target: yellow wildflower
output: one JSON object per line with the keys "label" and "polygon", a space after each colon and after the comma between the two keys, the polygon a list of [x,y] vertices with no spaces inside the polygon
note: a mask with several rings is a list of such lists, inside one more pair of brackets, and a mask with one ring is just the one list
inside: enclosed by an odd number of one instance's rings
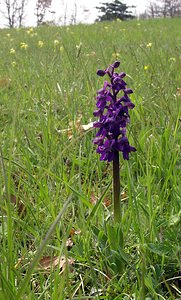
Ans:
{"label": "yellow wildflower", "polygon": [[64,50],[63,46],[60,47],[60,52],[63,52]]}
{"label": "yellow wildflower", "polygon": [[148,65],[145,65],[144,68],[145,72],[146,71],[150,68]]}
{"label": "yellow wildflower", "polygon": [[15,52],[16,52],[14,48],[11,48],[9,51],[10,54],[15,54]]}
{"label": "yellow wildflower", "polygon": [[60,45],[58,44],[61,43],[57,40],[54,40],[54,46]]}
{"label": "yellow wildflower", "polygon": [[14,62],[11,62],[11,64],[14,68],[17,64],[16,61],[12,61]]}
{"label": "yellow wildflower", "polygon": [[9,37],[11,36],[10,33],[7,33],[6,36]]}
{"label": "yellow wildflower", "polygon": [[37,32],[34,32],[29,35],[32,37],[37,36]]}
{"label": "yellow wildflower", "polygon": [[148,48],[152,46],[152,43],[150,41],[146,46],[147,48],[148,46]]}
{"label": "yellow wildflower", "polygon": [[92,57],[96,55],[96,52],[95,51],[91,51],[91,52],[86,54],[87,57],[93,56]]}
{"label": "yellow wildflower", "polygon": [[120,57],[120,53],[116,52],[118,53],[112,53],[112,57],[117,59],[118,58]]}
{"label": "yellow wildflower", "polygon": [[33,28],[29,28],[27,31],[27,34],[32,34],[33,32]]}
{"label": "yellow wildflower", "polygon": [[26,43],[22,42],[20,44],[20,48],[25,49],[25,51],[28,47],[28,45]]}
{"label": "yellow wildflower", "polygon": [[44,46],[44,42],[40,40],[38,42],[38,47],[42,48]]}
{"label": "yellow wildflower", "polygon": [[175,62],[176,60],[176,58],[175,57],[171,57],[170,56],[169,61]]}

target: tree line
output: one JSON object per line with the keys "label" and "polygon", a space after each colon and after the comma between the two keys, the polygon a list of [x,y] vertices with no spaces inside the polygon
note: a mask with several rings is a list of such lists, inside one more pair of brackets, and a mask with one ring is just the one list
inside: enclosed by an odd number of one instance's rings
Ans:
{"label": "tree line", "polygon": [[[1,1],[0,2],[1,7],[0,9],[0,13],[4,18],[5,19],[8,26],[8,27],[12,28],[17,27],[21,27],[23,26],[23,22],[25,18],[26,14],[26,7],[28,3],[28,0],[3,0]],[[51,7],[52,1],[53,0],[36,0],[35,5],[35,11],[34,13],[36,17],[36,20],[37,26],[43,23],[44,19],[45,19],[46,11]]]}
{"label": "tree line", "polygon": [[148,6],[144,13],[143,12],[140,16],[140,18],[161,18],[172,17],[170,18],[176,17],[180,17],[181,15],[181,0],[156,0],[158,1],[153,1],[149,2]]}
{"label": "tree line", "polygon": [[[98,10],[99,14],[98,18],[94,21],[102,22],[100,21],[109,21],[117,19],[124,20],[132,19],[136,17],[132,10],[136,8],[134,5],[128,5],[118,0],[114,0],[111,2],[105,2],[101,4],[101,6],[95,8]],[[26,13],[26,7],[29,0],[1,0],[0,3],[1,7],[0,12],[3,15],[7,22],[7,25],[11,28],[18,27],[22,27],[25,19]],[[150,2],[145,12],[140,15],[140,18],[177,17],[181,17],[181,0],[155,0],[157,1]],[[52,0],[36,0],[34,13],[36,18],[36,22],[37,26],[41,25],[46,21],[45,19],[47,10],[51,11],[50,10],[52,4]],[[76,4],[76,0],[75,1],[75,11],[71,18],[71,23],[76,24],[77,5]],[[66,25],[66,12],[65,10],[64,23]]]}

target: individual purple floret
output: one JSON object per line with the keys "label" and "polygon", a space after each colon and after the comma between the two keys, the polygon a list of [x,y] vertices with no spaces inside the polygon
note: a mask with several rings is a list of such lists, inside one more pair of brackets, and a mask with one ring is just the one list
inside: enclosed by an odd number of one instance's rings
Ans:
{"label": "individual purple floret", "polygon": [[[114,160],[115,152],[121,151],[124,159],[129,160],[129,153],[137,150],[129,144],[128,138],[126,136],[126,127],[130,120],[128,110],[134,108],[134,104],[130,101],[129,95],[134,92],[127,87],[126,82],[122,79],[127,75],[123,72],[119,73],[113,71],[118,68],[121,62],[117,61],[113,64],[109,65],[107,69],[103,70],[98,70],[97,75],[102,77],[108,74],[110,82],[106,81],[104,83],[103,88],[97,91],[96,103],[97,109],[93,113],[95,117],[99,117],[99,120],[94,123],[94,127],[99,129],[93,141],[97,146],[97,151],[100,155],[100,160],[104,160],[109,162]],[[122,93],[120,96],[120,91]]]}

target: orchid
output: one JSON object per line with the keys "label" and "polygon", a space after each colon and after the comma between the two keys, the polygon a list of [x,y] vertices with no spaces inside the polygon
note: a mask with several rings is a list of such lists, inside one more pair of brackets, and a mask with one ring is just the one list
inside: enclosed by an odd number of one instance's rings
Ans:
{"label": "orchid", "polygon": [[120,66],[120,62],[116,60],[113,64],[109,65],[107,69],[103,70],[98,70],[97,75],[102,77],[108,75],[110,81],[105,81],[102,88],[98,90],[96,98],[97,102],[96,104],[97,108],[94,112],[94,116],[99,118],[98,121],[94,122],[93,126],[98,129],[96,136],[93,141],[97,146],[97,151],[100,155],[100,160],[108,161],[109,162],[113,161],[113,190],[114,212],[114,221],[120,223],[121,219],[120,192],[120,181],[119,158],[119,152],[122,152],[124,160],[128,160],[130,152],[136,151],[135,147],[131,146],[126,135],[127,131],[126,128],[128,123],[130,122],[129,109],[133,109],[135,105],[131,101],[130,96],[133,92],[127,85],[123,78],[127,77],[125,72],[118,73],[113,71]]}
{"label": "orchid", "polygon": [[[97,91],[96,103],[97,109],[93,113],[95,117],[99,117],[99,120],[94,123],[94,127],[98,129],[96,136],[93,141],[97,146],[97,151],[100,155],[100,160],[104,160],[110,162],[114,160],[115,154],[118,151],[122,152],[124,160],[129,160],[129,153],[137,150],[132,146],[130,146],[128,139],[126,135],[126,125],[130,122],[129,109],[133,109],[135,105],[131,101],[129,95],[134,92],[129,88],[127,88],[127,83],[122,79],[127,76],[124,72],[118,73],[113,71],[119,67],[120,63],[121,62],[117,61],[113,64],[109,65],[107,69],[103,70],[98,70],[97,75],[102,77],[103,76],[108,75],[110,79],[110,82],[106,81],[104,83],[103,88]],[[122,92],[122,95],[119,94]]]}

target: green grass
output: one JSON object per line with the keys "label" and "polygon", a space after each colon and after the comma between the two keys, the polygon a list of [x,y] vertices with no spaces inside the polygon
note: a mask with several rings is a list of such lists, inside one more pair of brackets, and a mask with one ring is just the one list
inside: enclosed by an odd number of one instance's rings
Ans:
{"label": "green grass", "polygon": [[[1,143],[0,195],[1,199],[0,220],[0,298],[13,300],[22,299],[114,299],[119,300],[138,299],[181,299],[181,267],[180,263],[181,219],[180,127],[181,99],[177,88],[181,88],[180,63],[180,19],[161,20],[119,22],[63,27],[42,27],[27,31],[27,29],[14,30],[2,29],[0,33],[0,109]],[[121,160],[121,188],[127,197],[122,202],[122,226],[125,244],[123,253],[118,257],[110,246],[109,227],[113,224],[112,217],[113,207],[101,205],[104,198],[111,199],[112,189],[112,166],[100,161],[92,141],[96,131],[92,130],[83,133],[77,130],[76,121],[82,115],[81,123],[86,124],[94,120],[92,113],[95,108],[95,100],[96,90],[102,87],[103,79],[96,76],[97,68],[105,68],[117,59],[121,60],[121,70],[128,74],[127,81],[129,87],[134,89],[132,100],[136,106],[131,113],[131,122],[129,126],[130,143],[137,148],[137,152],[132,154],[128,162]],[[74,259],[74,264],[66,267],[60,275],[60,268],[53,268],[48,271],[37,267],[38,260],[46,256],[63,256]],[[82,232],[72,237],[74,244],[67,249],[66,242],[73,227]],[[68,128],[71,121],[73,125],[73,138],[69,140],[67,133],[60,130]],[[118,272],[116,258],[124,263],[124,269]],[[92,195],[97,199],[96,207],[91,203]],[[21,41],[28,45],[27,50],[20,47]],[[38,47],[38,41],[43,41],[43,47]],[[13,47],[16,53],[9,53]],[[59,44],[53,42],[58,39]]]}

